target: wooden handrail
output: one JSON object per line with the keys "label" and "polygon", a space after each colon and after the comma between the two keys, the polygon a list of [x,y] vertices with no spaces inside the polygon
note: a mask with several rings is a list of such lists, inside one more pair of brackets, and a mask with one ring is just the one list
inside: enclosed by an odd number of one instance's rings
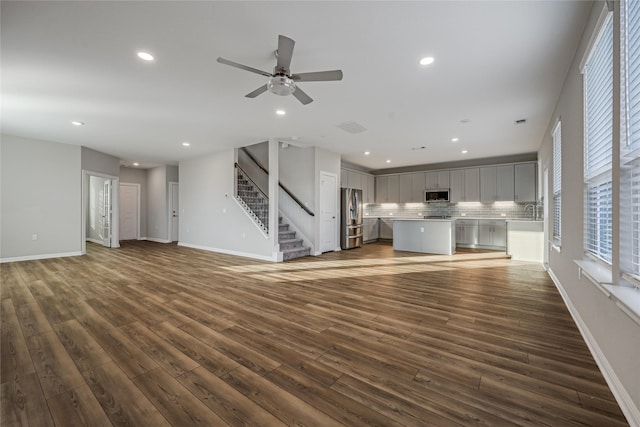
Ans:
{"label": "wooden handrail", "polygon": [[[315,214],[306,206],[284,185],[278,180],[278,186],[284,190],[305,212],[311,216],[315,216]],[[256,159],[253,156],[245,147],[241,147],[241,149],[260,169],[268,175],[270,174],[267,169]]]}

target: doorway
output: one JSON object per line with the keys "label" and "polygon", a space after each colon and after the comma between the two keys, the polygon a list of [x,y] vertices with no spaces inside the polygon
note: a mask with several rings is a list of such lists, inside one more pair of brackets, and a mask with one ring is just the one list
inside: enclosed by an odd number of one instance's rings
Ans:
{"label": "doorway", "polygon": [[170,237],[171,242],[177,242],[179,239],[179,182],[169,182],[169,230],[168,234]]}
{"label": "doorway", "polygon": [[320,200],[320,252],[334,251],[337,247],[337,237],[338,233],[337,218],[337,175],[321,171],[320,174],[320,188],[319,192]]}
{"label": "doorway", "polygon": [[120,197],[119,222],[120,240],[138,240],[140,237],[140,184],[124,183],[120,183]]}
{"label": "doorway", "polygon": [[118,239],[119,234],[118,213],[119,179],[118,177],[82,170],[82,254],[86,253],[86,242],[88,241],[112,248],[120,247]]}

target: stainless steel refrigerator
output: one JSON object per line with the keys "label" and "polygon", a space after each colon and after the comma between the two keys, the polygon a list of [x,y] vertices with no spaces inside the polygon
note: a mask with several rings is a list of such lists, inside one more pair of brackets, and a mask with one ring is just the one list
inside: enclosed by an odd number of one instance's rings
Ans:
{"label": "stainless steel refrigerator", "polygon": [[362,189],[341,188],[341,249],[350,249],[362,246],[363,236],[363,218]]}

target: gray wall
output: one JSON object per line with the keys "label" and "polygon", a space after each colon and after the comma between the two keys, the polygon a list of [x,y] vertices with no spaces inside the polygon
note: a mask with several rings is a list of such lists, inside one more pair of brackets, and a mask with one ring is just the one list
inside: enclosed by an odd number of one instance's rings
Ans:
{"label": "gray wall", "polygon": [[118,176],[120,169],[119,159],[113,156],[85,147],[81,147],[81,166],[83,170],[114,176]]}
{"label": "gray wall", "polygon": [[[640,372],[638,358],[640,351],[640,326],[634,322],[617,307],[614,301],[609,299],[586,278],[579,278],[577,265],[573,261],[583,258],[583,88],[583,81],[579,66],[603,4],[599,1],[594,7],[591,18],[583,35],[581,43],[568,74],[540,149],[539,156],[542,174],[546,166],[549,170],[549,183],[553,182],[552,169],[552,141],[551,134],[559,117],[562,123],[562,230],[561,253],[551,249],[549,257],[550,273],[558,279],[560,290],[566,294],[568,305],[573,307],[578,321],[592,338],[592,342],[604,360],[633,402],[637,410],[640,406]],[[550,184],[549,193],[544,195],[546,201],[552,201],[552,189]]]}
{"label": "gray wall", "polygon": [[140,184],[140,237],[145,239],[147,236],[147,172],[145,169],[131,168],[122,166],[120,169],[120,183]]}
{"label": "gray wall", "polygon": [[291,145],[284,149],[280,143],[279,154],[279,180],[284,185],[304,204],[313,211],[315,210],[314,184],[315,180],[314,173],[314,164],[315,152],[314,148],[302,148]]}
{"label": "gray wall", "polygon": [[[340,250],[340,240],[339,231],[340,223],[339,219],[340,207],[340,174],[341,162],[340,155],[317,147],[314,147],[314,164],[315,196],[316,206],[320,206],[320,171],[331,173],[336,175],[337,188],[336,195],[336,203],[338,218],[336,229],[336,250]],[[314,244],[314,248],[320,248],[320,215],[318,211],[315,216],[316,222],[316,228]]]}
{"label": "gray wall", "polygon": [[169,240],[168,233],[168,218],[167,175],[166,166],[163,165],[147,170],[147,230],[147,239],[156,240],[165,242]]}
{"label": "gray wall", "polygon": [[[0,258],[43,257],[67,254],[80,254],[82,234],[81,223],[81,148],[77,146],[22,138],[8,135],[0,135]],[[33,233],[38,235],[37,241],[32,240]]]}
{"label": "gray wall", "polygon": [[266,259],[274,259],[274,238],[267,239],[234,199],[234,150],[231,149],[190,160],[180,162],[179,169],[180,188],[179,201],[181,213],[180,218],[180,244],[193,247]]}

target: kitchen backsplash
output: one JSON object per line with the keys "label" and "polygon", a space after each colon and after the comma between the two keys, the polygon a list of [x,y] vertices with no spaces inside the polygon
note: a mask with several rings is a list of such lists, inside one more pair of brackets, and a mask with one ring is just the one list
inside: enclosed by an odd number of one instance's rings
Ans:
{"label": "kitchen backsplash", "polygon": [[368,204],[364,205],[364,213],[365,217],[394,217],[409,218],[427,216],[440,216],[459,217],[482,218],[500,218],[513,219],[522,218],[531,219],[533,216],[532,210],[537,208],[538,214],[538,220],[542,211],[541,203],[537,207],[530,204],[507,202],[486,203],[474,202],[461,203],[413,203],[399,204],[395,203],[375,204]]}

